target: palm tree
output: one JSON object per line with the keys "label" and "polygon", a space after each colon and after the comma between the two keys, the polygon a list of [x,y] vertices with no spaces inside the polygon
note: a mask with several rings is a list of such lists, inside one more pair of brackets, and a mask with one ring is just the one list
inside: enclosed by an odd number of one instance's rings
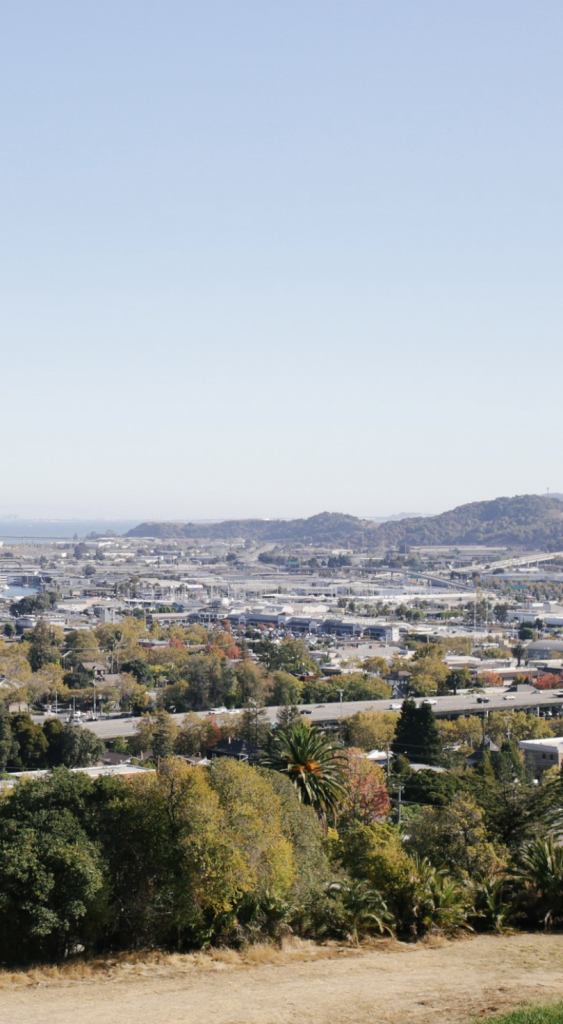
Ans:
{"label": "palm tree", "polygon": [[505,932],[509,925],[511,919],[515,913],[515,908],[510,898],[505,879],[492,877],[475,884],[476,908],[476,916],[481,919],[498,934]]}
{"label": "palm tree", "polygon": [[370,887],[366,879],[347,883],[332,883],[329,887],[329,893],[340,897],[347,921],[351,940],[357,945],[361,934],[375,930],[381,933],[387,932],[392,935],[393,916],[388,911],[387,905],[380,892]]}
{"label": "palm tree", "polygon": [[263,757],[261,762],[263,766],[287,775],[296,788],[299,798],[303,803],[311,806],[322,816],[336,807],[339,801],[344,799],[346,795],[345,755],[339,742],[323,734],[315,727],[310,727],[304,723],[298,722],[277,731],[268,751]]}
{"label": "palm tree", "polygon": [[517,660],[517,667],[519,668],[521,665],[522,659],[526,653],[526,649],[522,643],[518,641],[512,649],[512,654]]}
{"label": "palm tree", "polygon": [[563,921],[563,847],[556,844],[551,836],[546,839],[539,839],[531,843],[521,856],[519,867],[511,876],[511,880],[516,889],[516,898],[527,917],[543,925],[546,930]]}
{"label": "palm tree", "polygon": [[419,935],[431,930],[437,930],[452,935],[462,930],[473,930],[467,919],[474,910],[471,899],[472,893],[470,886],[451,877],[446,870],[435,868],[427,858],[421,858],[413,857],[414,868],[411,879],[413,887],[413,907],[415,922],[413,931]]}

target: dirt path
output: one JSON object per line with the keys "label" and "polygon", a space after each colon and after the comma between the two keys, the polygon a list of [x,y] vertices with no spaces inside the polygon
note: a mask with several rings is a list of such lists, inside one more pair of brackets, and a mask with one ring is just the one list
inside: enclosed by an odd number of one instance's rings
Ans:
{"label": "dirt path", "polygon": [[513,1006],[523,1001],[547,1002],[563,997],[563,935],[519,935],[508,937],[483,936],[446,944],[436,948],[388,943],[372,951],[355,953],[299,948],[290,953],[278,954],[279,963],[252,962],[268,956],[263,950],[241,961],[240,955],[226,952],[218,959],[179,956],[125,965],[84,980],[45,978],[38,984],[11,983],[9,978],[0,976],[0,1022],[7,1024],[137,1024],[141,1021],[156,1021],[160,1024],[401,1024],[456,1024]]}

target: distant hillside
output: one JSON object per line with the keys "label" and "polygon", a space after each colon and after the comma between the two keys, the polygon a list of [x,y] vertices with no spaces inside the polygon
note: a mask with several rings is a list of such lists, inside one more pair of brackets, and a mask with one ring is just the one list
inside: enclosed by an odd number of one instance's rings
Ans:
{"label": "distant hillside", "polygon": [[209,540],[248,539],[263,543],[278,543],[344,547],[374,551],[424,545],[495,545],[526,549],[563,550],[563,502],[554,496],[526,495],[467,504],[436,516],[412,518],[379,523],[339,513],[322,513],[306,519],[282,520],[234,520],[216,523],[143,523],[126,533],[131,537],[177,538]]}
{"label": "distant hillside", "polygon": [[495,545],[550,550],[563,549],[563,503],[555,497],[526,495],[509,498],[499,498],[492,501],[470,503],[436,516],[383,524],[379,528],[379,540],[388,547],[430,545]]}
{"label": "distant hillside", "polygon": [[360,547],[366,543],[364,532],[373,530],[374,524],[350,515],[324,512],[306,519],[282,520],[264,520],[260,519],[232,520],[215,523],[144,523],[128,532],[127,536],[216,540],[252,539],[259,542],[316,544],[342,546],[354,545]]}

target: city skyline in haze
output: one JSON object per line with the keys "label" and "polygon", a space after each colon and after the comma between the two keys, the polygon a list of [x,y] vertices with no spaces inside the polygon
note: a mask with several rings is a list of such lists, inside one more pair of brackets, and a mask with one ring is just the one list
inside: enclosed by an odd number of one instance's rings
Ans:
{"label": "city skyline in haze", "polygon": [[562,489],[554,473],[556,383],[563,368],[561,59],[563,8],[552,0],[449,4],[444,0],[384,2],[213,0],[204,5],[141,0],[29,3],[0,11],[0,78],[4,99],[0,122],[3,140],[0,305],[3,443],[1,505],[6,514],[63,518],[198,519],[305,517],[326,510],[369,516],[436,513],[472,501]]}

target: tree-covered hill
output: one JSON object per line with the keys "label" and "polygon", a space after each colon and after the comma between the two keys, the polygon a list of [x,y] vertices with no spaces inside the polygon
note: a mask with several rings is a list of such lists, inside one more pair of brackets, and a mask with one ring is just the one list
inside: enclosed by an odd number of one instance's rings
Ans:
{"label": "tree-covered hill", "polygon": [[380,528],[379,536],[389,548],[399,545],[467,545],[471,544],[498,545],[531,549],[554,549],[563,548],[563,503],[558,498],[534,495],[525,495],[508,498],[503,497],[490,501],[470,503],[433,517],[404,520],[398,523],[384,523]]}
{"label": "tree-covered hill", "polygon": [[525,495],[466,504],[439,515],[378,523],[343,514],[325,512],[305,519],[283,520],[268,520],[254,519],[207,523],[143,523],[128,532],[131,537],[177,538],[211,540],[248,539],[264,543],[295,544],[350,547],[359,550],[383,550],[424,545],[495,545],[538,550],[563,550],[563,502],[555,496]]}
{"label": "tree-covered hill", "polygon": [[375,524],[346,514],[324,512],[306,519],[276,520],[253,519],[206,523],[192,523],[150,522],[141,524],[128,532],[127,536],[167,538],[182,538],[212,540],[222,540],[249,539],[259,541],[277,543],[332,544],[339,546],[364,546],[364,534],[372,535]]}

